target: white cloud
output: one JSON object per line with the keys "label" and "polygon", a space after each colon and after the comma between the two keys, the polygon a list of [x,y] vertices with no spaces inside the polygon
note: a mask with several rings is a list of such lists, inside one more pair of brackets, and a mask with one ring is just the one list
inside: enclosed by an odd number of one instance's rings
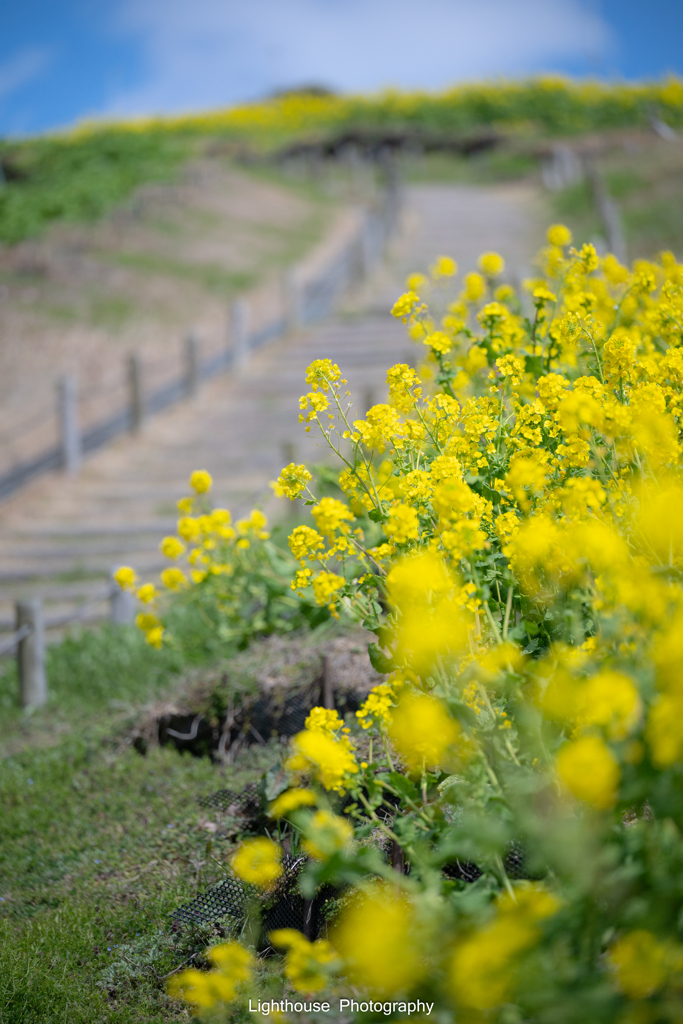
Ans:
{"label": "white cloud", "polygon": [[502,75],[517,75],[552,68],[559,60],[591,60],[613,46],[609,28],[582,0],[422,0],[419,4],[412,0],[122,0],[114,21],[117,32],[135,36],[141,41],[146,61],[146,78],[138,87],[113,95],[108,113],[135,114],[214,106],[260,95],[276,88],[315,82],[346,91],[372,90],[388,86],[407,88],[438,88],[455,81]]}
{"label": "white cloud", "polygon": [[52,58],[52,53],[50,49],[42,47],[28,47],[19,51],[5,61],[0,66],[0,101],[39,75],[46,69]]}

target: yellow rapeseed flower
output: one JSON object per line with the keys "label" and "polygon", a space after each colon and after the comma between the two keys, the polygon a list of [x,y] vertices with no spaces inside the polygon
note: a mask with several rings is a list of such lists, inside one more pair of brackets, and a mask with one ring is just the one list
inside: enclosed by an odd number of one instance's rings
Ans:
{"label": "yellow rapeseed flower", "polygon": [[312,508],[312,514],[318,529],[323,536],[332,539],[337,531],[344,533],[348,531],[347,522],[354,521],[355,517],[349,508],[343,502],[331,497],[323,497],[317,505]]}
{"label": "yellow rapeseed flower", "polygon": [[394,704],[396,682],[386,682],[373,688],[363,704],[356,714],[363,729],[368,729],[375,723],[385,728],[389,726],[391,719],[391,710]]}
{"label": "yellow rapeseed flower", "polygon": [[450,716],[440,701],[424,694],[412,693],[402,698],[397,708],[392,711],[390,716],[389,735],[401,757],[412,771],[441,766],[449,751],[457,745],[461,735],[461,729],[458,722]]}
{"label": "yellow rapeseed flower", "polygon": [[353,829],[347,820],[326,810],[318,810],[308,821],[304,827],[305,838],[303,844],[305,851],[315,859],[323,861],[327,860],[335,854],[350,849],[353,836]]}
{"label": "yellow rapeseed flower", "polygon": [[496,918],[458,944],[452,959],[451,978],[453,993],[460,1004],[479,1011],[488,1011],[508,1001],[514,987],[515,975],[515,961],[523,952],[536,944],[541,935],[540,922],[556,913],[560,905],[556,898],[541,886],[516,886],[514,899],[507,895],[498,899]]}
{"label": "yellow rapeseed flower", "polygon": [[170,996],[177,999],[182,999],[201,1009],[209,1009],[218,1003],[233,1001],[236,996],[235,985],[232,979],[218,972],[205,972],[194,969],[188,969],[168,980],[167,989]]}
{"label": "yellow rapeseed flower", "polygon": [[416,313],[420,306],[420,301],[418,295],[413,291],[409,291],[400,297],[395,303],[391,310],[391,314],[398,319],[405,321]]}
{"label": "yellow rapeseed flower", "polygon": [[572,240],[572,233],[564,224],[554,224],[548,228],[546,237],[551,245],[559,247],[564,247],[571,244]]}
{"label": "yellow rapeseed flower", "polygon": [[468,625],[457,599],[459,588],[457,580],[446,566],[443,560],[430,553],[420,553],[400,560],[391,568],[386,580],[389,602],[400,614],[398,625],[399,652],[418,673],[428,673],[437,655],[458,652],[466,642]]}
{"label": "yellow rapeseed flower", "polygon": [[274,818],[284,817],[293,811],[306,806],[313,806],[318,802],[315,794],[312,790],[304,788],[296,788],[287,790],[274,800],[270,807],[269,815]]}
{"label": "yellow rapeseed flower", "polygon": [[637,929],[621,936],[608,950],[607,957],[609,965],[613,972],[618,989],[630,998],[636,1000],[645,999],[664,986],[673,967],[680,970],[683,965],[683,948],[668,941],[662,942],[651,932],[644,929]]}
{"label": "yellow rapeseed flower", "polygon": [[188,581],[184,571],[174,567],[163,570],[161,574],[162,583],[170,590],[178,590],[182,587],[187,585]]}
{"label": "yellow rapeseed flower", "polygon": [[146,631],[145,636],[146,642],[151,646],[158,649],[162,648],[164,630],[163,626],[157,625]]}
{"label": "yellow rapeseed flower", "polygon": [[505,263],[503,259],[498,253],[492,252],[488,252],[483,254],[479,257],[478,264],[481,271],[488,277],[494,277],[500,275],[503,271],[505,267]]}
{"label": "yellow rapeseed flower", "polygon": [[121,566],[114,574],[114,579],[122,589],[131,592],[134,590],[137,580],[137,576],[134,570],[130,567],[126,566]]}
{"label": "yellow rapeseed flower", "polygon": [[341,792],[347,787],[353,775],[358,772],[358,767],[349,744],[342,739],[336,740],[326,733],[304,730],[295,736],[291,745],[292,753],[286,764],[289,770],[300,772],[312,771],[326,789]]}
{"label": "yellow rapeseed flower", "polygon": [[158,597],[158,592],[153,583],[149,583],[141,585],[137,592],[137,598],[145,604],[150,604]]}
{"label": "yellow rapeseed flower", "polygon": [[468,273],[464,279],[465,287],[465,296],[467,300],[472,303],[476,302],[485,294],[486,288],[486,283],[483,277],[479,274],[475,272]]}
{"label": "yellow rapeseed flower", "polygon": [[219,968],[209,972],[200,972],[192,968],[174,976],[167,982],[167,991],[173,998],[181,998],[199,1008],[209,1008],[218,1003],[233,1001],[237,995],[237,985],[250,979],[253,972],[254,956],[238,942],[230,941],[205,951],[205,955]]}
{"label": "yellow rapeseed flower", "polygon": [[619,764],[613,752],[600,737],[591,735],[565,743],[560,749],[555,760],[556,768],[559,778],[573,795],[598,810],[604,810],[613,806],[617,799],[620,774]]}
{"label": "yellow rapeseed flower", "polygon": [[391,507],[386,525],[386,534],[396,543],[401,544],[411,540],[417,540],[419,536],[419,521],[417,513],[413,508],[401,503],[397,503]]}
{"label": "yellow rapeseed flower", "polygon": [[446,256],[440,256],[435,262],[430,269],[432,275],[435,279],[452,277],[457,274],[458,268],[456,261],[450,257]]}
{"label": "yellow rapeseed flower", "polygon": [[167,536],[160,542],[160,550],[168,559],[177,559],[186,551],[185,544],[176,537],[172,536]]}
{"label": "yellow rapeseed flower", "polygon": [[439,354],[447,354],[453,347],[453,339],[443,332],[437,331],[431,333],[424,337],[423,344]]}
{"label": "yellow rapeseed flower", "polygon": [[211,488],[213,483],[213,479],[209,473],[205,470],[198,470],[193,472],[190,478],[190,485],[197,494],[207,493]]}
{"label": "yellow rapeseed flower", "polygon": [[338,591],[345,586],[346,581],[343,577],[337,574],[329,572],[320,572],[318,575],[313,577],[312,582],[314,597],[317,604],[321,606],[327,606],[333,611],[338,598]]}
{"label": "yellow rapeseed flower", "polygon": [[187,516],[181,518],[178,522],[177,527],[178,533],[187,541],[191,541],[201,535],[201,524],[199,519],[195,517]]}
{"label": "yellow rapeseed flower", "polygon": [[231,859],[231,866],[236,875],[242,880],[259,888],[268,888],[282,875],[282,851],[279,845],[266,837],[257,837],[245,840]]}
{"label": "yellow rapeseed flower", "polygon": [[379,884],[351,900],[332,929],[332,941],[346,963],[346,973],[351,983],[378,995],[389,995],[410,992],[429,970],[425,955],[425,928],[418,922],[414,907],[406,897],[398,894],[394,888]]}
{"label": "yellow rapeseed flower", "polygon": [[423,273],[415,272],[408,275],[405,282],[405,286],[408,292],[418,293],[424,286],[428,284],[428,280]]}
{"label": "yellow rapeseed flower", "polygon": [[271,486],[278,497],[287,496],[291,501],[301,497],[312,477],[310,473],[303,464],[298,465],[292,462],[283,468],[276,482],[272,483]]}
{"label": "yellow rapeseed flower", "polygon": [[305,525],[301,525],[294,528],[288,539],[289,547],[297,561],[301,561],[313,557],[324,548],[324,540],[316,530]]}
{"label": "yellow rapeseed flower", "polygon": [[314,942],[309,941],[303,934],[293,929],[279,929],[269,933],[268,937],[273,946],[286,949],[285,974],[296,991],[308,993],[315,993],[325,988],[330,979],[332,969],[337,965],[338,957],[331,943],[324,939],[318,939]]}
{"label": "yellow rapeseed flower", "polygon": [[663,769],[673,764],[683,762],[683,694],[677,692],[660,694],[654,701],[649,712],[646,728],[646,736],[653,763],[658,769]]}

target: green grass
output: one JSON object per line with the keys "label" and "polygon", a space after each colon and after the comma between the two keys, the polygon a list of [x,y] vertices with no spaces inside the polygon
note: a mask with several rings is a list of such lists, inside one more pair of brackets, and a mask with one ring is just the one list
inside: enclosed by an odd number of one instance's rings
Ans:
{"label": "green grass", "polygon": [[[255,645],[232,657],[190,608],[176,611],[177,647],[151,649],[137,629],[110,626],[77,632],[48,649],[49,705],[26,718],[18,707],[16,671],[6,662],[0,684],[0,1024],[158,1024],[189,1019],[186,1007],[167,998],[163,978],[192,956],[201,964],[201,951],[227,933],[222,925],[183,930],[172,929],[171,911],[229,874],[227,859],[240,837],[240,823],[219,811],[202,809],[198,799],[225,787],[240,790],[283,757],[279,742],[244,750],[235,766],[218,767],[207,760],[150,744],[144,758],[132,746],[133,727],[149,717],[146,702],[183,693],[195,695],[193,707],[213,706],[218,689],[229,684],[234,694],[253,690],[257,676],[268,668],[271,648]],[[300,638],[301,662],[288,662],[290,674],[310,674],[314,646],[345,626],[332,623]]]}
{"label": "green grass", "polygon": [[590,185],[587,181],[581,181],[552,195],[549,199],[553,219],[569,225],[574,237],[574,243],[579,246],[595,238],[604,234],[604,228],[597,213]]}
{"label": "green grass", "polygon": [[93,324],[114,330],[119,329],[132,317],[135,311],[135,304],[123,296],[114,296],[95,296],[90,299],[88,311],[88,318]]}
{"label": "green grass", "polygon": [[[95,630],[75,631],[61,642],[48,647],[47,663],[50,697],[48,707],[32,716],[36,727],[49,728],[51,723],[60,725],[73,721],[81,724],[92,717],[111,710],[114,705],[119,707],[150,698],[173,682],[188,664],[186,653],[167,648],[156,651],[147,645],[142,634],[134,627],[119,627],[107,625]],[[18,699],[19,692],[15,661],[4,661],[0,684],[0,742],[16,732],[22,720]]]}
{"label": "green grass", "polygon": [[52,221],[88,222],[99,218],[115,205],[128,197],[136,187],[146,182],[171,180],[182,162],[192,153],[187,139],[155,131],[135,132],[111,128],[97,134],[72,138],[46,137],[4,147],[0,154],[11,165],[13,178],[0,189],[0,241],[11,243],[40,234]]}
{"label": "green grass", "polygon": [[52,749],[26,752],[3,762],[0,783],[2,826],[0,845],[0,1015],[1,1024],[128,1024],[187,1020],[186,1010],[166,996],[161,978],[218,935],[216,931],[172,932],[170,911],[227,874],[226,859],[231,841],[214,837],[201,825],[207,816],[197,799],[225,786],[240,788],[278,760],[279,750],[263,748],[247,751],[236,768],[218,769],[207,760],[183,756],[170,749],[154,749],[144,758],[128,747],[116,745],[103,724],[91,734],[69,739]]}
{"label": "green grass", "polygon": [[225,296],[230,296],[253,285],[257,275],[251,271],[229,271],[217,264],[212,263],[196,264],[169,258],[150,253],[126,252],[118,252],[105,255],[108,261],[148,274],[168,276],[196,282],[210,291]]}
{"label": "green grass", "polygon": [[[647,147],[635,152],[613,151],[602,158],[601,167],[609,194],[617,201],[621,211],[630,260],[655,257],[664,249],[672,250],[680,260],[683,256],[683,147],[680,142],[669,144],[653,140]],[[553,219],[562,220],[571,228],[578,244],[605,235],[605,229],[598,216],[590,184],[584,180],[548,198]]]}
{"label": "green grass", "polygon": [[[16,672],[10,661],[0,679],[0,985],[0,1024],[120,1024],[187,1020],[187,1010],[166,997],[162,977],[219,936],[215,929],[173,932],[169,912],[229,873],[225,862],[236,835],[233,820],[201,809],[198,798],[225,787],[240,789],[280,759],[279,745],[245,751],[236,767],[218,768],[209,761],[152,746],[144,758],[133,749],[128,737],[150,699],[171,697],[185,677],[195,680],[197,665],[221,677],[220,658],[227,653],[202,633],[191,611],[184,609],[177,627],[185,641],[176,648],[151,649],[138,629],[109,626],[77,632],[49,648],[47,662],[50,703],[27,718],[19,708]],[[202,827],[209,816],[224,827],[223,837]]]}

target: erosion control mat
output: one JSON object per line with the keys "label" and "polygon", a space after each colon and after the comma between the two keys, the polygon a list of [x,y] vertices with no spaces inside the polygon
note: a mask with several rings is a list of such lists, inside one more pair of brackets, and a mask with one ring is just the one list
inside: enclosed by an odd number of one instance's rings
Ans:
{"label": "erosion control mat", "polygon": [[325,928],[325,904],[335,895],[330,888],[320,891],[313,900],[304,900],[298,889],[298,876],[308,858],[301,855],[285,854],[282,863],[283,872],[281,878],[267,894],[261,895],[253,888],[234,878],[224,880],[175,910],[172,914],[173,921],[180,927],[209,924],[225,920],[231,925],[240,924],[245,917],[249,901],[257,901],[261,905],[263,942],[267,942],[267,936],[273,930],[285,928],[297,929],[311,939],[318,938]]}

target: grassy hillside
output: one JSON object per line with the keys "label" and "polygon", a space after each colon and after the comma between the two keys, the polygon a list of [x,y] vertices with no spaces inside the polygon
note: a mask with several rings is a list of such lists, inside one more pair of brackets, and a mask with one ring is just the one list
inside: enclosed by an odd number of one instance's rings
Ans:
{"label": "grassy hillside", "polygon": [[190,116],[141,120],[137,122],[82,126],[69,133],[0,144],[0,157],[6,181],[0,190],[0,240],[10,244],[37,234],[52,220],[78,221],[97,218],[145,182],[171,179],[182,162],[220,140],[236,149],[248,147],[251,152],[266,153],[298,137],[342,131],[378,128],[459,135],[483,128],[560,135],[617,128],[645,126],[654,115],[675,127],[683,124],[683,83],[675,79],[653,84],[607,84],[542,78],[526,82],[469,85],[434,94],[389,92],[375,96],[345,97],[293,94],[254,104]]}

